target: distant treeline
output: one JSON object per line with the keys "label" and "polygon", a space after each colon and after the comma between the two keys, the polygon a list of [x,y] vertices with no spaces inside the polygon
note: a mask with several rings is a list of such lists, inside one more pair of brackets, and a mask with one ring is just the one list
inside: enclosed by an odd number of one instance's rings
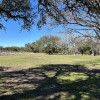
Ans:
{"label": "distant treeline", "polygon": [[54,36],[44,36],[40,38],[40,39],[35,42],[25,44],[25,46],[23,47],[5,47],[5,48],[1,46],[0,49],[1,50],[13,51],[18,52],[27,52],[42,53],[54,54],[55,53],[60,53],[69,55],[74,54],[83,54],[81,55],[86,54],[91,55],[91,54],[95,56],[96,55],[100,55],[100,40],[96,38],[95,39],[91,38],[77,37],[76,37],[71,34],[69,34],[62,37]]}
{"label": "distant treeline", "polygon": [[25,52],[25,50],[26,52],[25,47],[14,47],[16,46],[12,47],[4,47],[0,46],[0,51],[6,51],[4,52],[8,51],[11,52],[9,51],[20,52]]}

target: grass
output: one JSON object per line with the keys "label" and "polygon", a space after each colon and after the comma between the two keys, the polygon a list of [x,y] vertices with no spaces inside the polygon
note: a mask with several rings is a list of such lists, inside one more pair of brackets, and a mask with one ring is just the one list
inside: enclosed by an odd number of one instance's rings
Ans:
{"label": "grass", "polygon": [[92,56],[70,55],[55,55],[37,54],[23,54],[19,55],[16,55],[0,56],[0,100],[100,100],[100,56]]}
{"label": "grass", "polygon": [[14,55],[4,56],[0,56],[0,66],[14,67],[18,67],[25,68],[25,67],[27,68],[36,67],[46,64],[69,64],[78,65],[76,64],[80,65],[83,65],[87,67],[91,67],[98,66],[100,65],[100,56],[94,56],[96,57],[91,56],[87,56],[75,55],[77,56],[69,55],[53,55],[37,54],[25,54],[23,55]]}

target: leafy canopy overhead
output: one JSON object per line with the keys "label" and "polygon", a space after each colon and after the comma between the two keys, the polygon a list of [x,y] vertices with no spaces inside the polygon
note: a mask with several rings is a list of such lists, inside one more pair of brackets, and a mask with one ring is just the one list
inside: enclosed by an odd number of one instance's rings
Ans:
{"label": "leafy canopy overhead", "polygon": [[[2,2],[0,4],[0,21],[2,22],[2,17],[5,21],[9,21],[7,20],[12,19],[16,21],[21,19],[23,22],[22,28],[30,30],[30,29],[34,23],[36,16],[37,14],[39,19],[40,20],[36,21],[36,22],[39,28],[45,24],[50,23],[50,24],[55,25],[62,25],[66,30],[74,32],[77,32],[85,36],[90,36],[90,37],[94,36],[93,34],[87,35],[89,34],[85,34],[80,31],[81,30],[87,31],[90,30],[94,31],[99,38],[100,38],[100,1],[98,0],[38,0],[38,3],[37,0],[2,0]],[[2,23],[0,25],[0,28],[2,28],[4,27]],[[51,20],[49,20],[49,19],[53,19]],[[37,10],[38,7],[38,12]],[[71,25],[70,27],[68,26]]]}
{"label": "leafy canopy overhead", "polygon": [[6,22],[7,21],[10,19],[14,19],[12,20],[17,21],[21,22],[18,20],[22,20],[23,22],[22,28],[25,29],[30,30],[31,27],[34,22],[33,18],[37,16],[34,15],[36,14],[32,12],[33,10],[32,6],[30,2],[30,0],[2,0],[2,2],[0,2],[0,27],[1,29],[4,28],[3,23],[2,25],[2,20],[3,18]]}
{"label": "leafy canopy overhead", "polygon": [[[51,19],[52,17],[53,24],[55,23],[57,25],[62,25],[66,28],[65,29],[70,31],[77,32],[85,36],[93,36],[92,34],[90,35],[81,33],[80,30],[88,31],[90,30],[94,31],[99,38],[100,38],[100,1],[98,0],[39,0],[39,11],[42,16],[43,19],[47,19],[48,15]],[[45,22],[43,21],[43,23],[47,23]],[[68,26],[71,25],[71,27]]]}

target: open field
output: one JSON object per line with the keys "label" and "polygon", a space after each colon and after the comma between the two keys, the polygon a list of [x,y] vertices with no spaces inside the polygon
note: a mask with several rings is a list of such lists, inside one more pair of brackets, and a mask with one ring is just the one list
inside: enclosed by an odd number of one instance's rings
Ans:
{"label": "open field", "polygon": [[35,53],[37,54],[26,54],[14,55],[0,56],[0,66],[11,67],[19,68],[17,67],[21,68],[25,68],[38,67],[42,65],[49,64],[65,64],[78,65],[82,65],[88,67],[95,67],[100,66],[100,56],[89,56],[73,55],[51,55],[41,54]]}
{"label": "open field", "polygon": [[0,100],[100,100],[100,56],[91,56],[71,55],[55,55],[37,54],[19,54],[21,55],[16,55],[0,56]]}

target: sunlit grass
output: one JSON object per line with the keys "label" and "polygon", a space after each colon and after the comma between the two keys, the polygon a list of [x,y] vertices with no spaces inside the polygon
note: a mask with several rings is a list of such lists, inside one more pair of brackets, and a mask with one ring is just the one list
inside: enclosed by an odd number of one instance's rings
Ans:
{"label": "sunlit grass", "polygon": [[54,55],[38,54],[23,54],[21,55],[14,55],[4,56],[0,56],[0,66],[11,67],[20,67],[24,68],[25,67],[30,68],[28,67],[32,68],[30,67],[36,67],[47,64],[71,64],[72,66],[72,64],[76,65],[74,64],[78,65],[76,64],[81,65],[83,65],[87,67],[100,66],[100,56],[89,56],[73,55]]}
{"label": "sunlit grass", "polygon": [[83,73],[77,73],[73,72],[71,73],[67,72],[63,75],[60,75],[56,78],[59,80],[65,80],[76,81],[80,79],[85,80],[89,77],[85,74]]}

